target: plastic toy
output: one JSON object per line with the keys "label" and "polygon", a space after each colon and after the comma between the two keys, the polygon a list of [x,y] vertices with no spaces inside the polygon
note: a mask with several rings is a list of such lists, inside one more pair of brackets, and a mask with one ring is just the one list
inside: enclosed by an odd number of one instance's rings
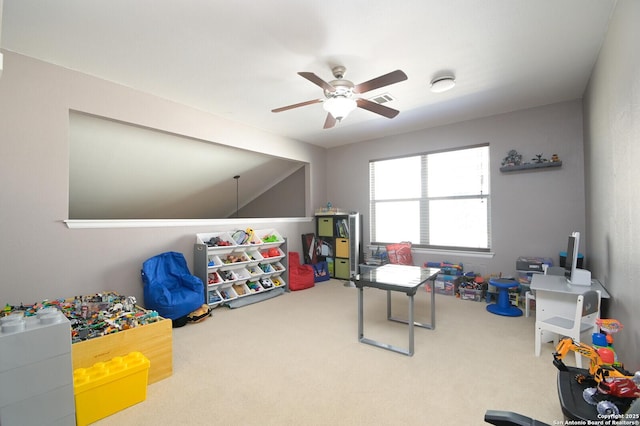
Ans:
{"label": "plastic toy", "polygon": [[512,150],[508,151],[507,156],[503,159],[502,164],[504,166],[511,166],[520,165],[522,162],[522,155],[520,154],[515,150]]}
{"label": "plastic toy", "polygon": [[207,317],[211,316],[211,309],[208,305],[204,304],[197,309],[189,314],[188,314],[187,318],[189,322],[196,323],[204,321]]}
{"label": "plastic toy", "polygon": [[238,230],[233,233],[232,237],[238,245],[253,244],[256,242],[254,241],[255,235],[253,228],[248,228],[245,230]]}
{"label": "plastic toy", "polygon": [[600,329],[604,334],[595,332],[592,338],[592,342],[595,347],[607,347],[614,353],[614,364],[618,364],[618,360],[613,346],[614,340],[613,334],[617,333],[623,329],[622,323],[615,319],[596,319],[596,323]]}
{"label": "plastic toy", "polygon": [[533,157],[532,160],[533,162],[538,164],[543,163],[549,161],[545,158],[543,158],[543,154],[536,154],[534,159]]}
{"label": "plastic toy", "polygon": [[266,243],[270,243],[279,241],[278,237],[276,235],[272,234],[265,235],[267,236],[262,237],[262,241]]}
{"label": "plastic toy", "polygon": [[216,236],[217,237],[213,237],[208,241],[206,242],[207,246],[212,247],[232,246],[232,242],[226,241]]}
{"label": "plastic toy", "polygon": [[561,371],[569,371],[562,360],[569,351],[577,352],[591,360],[588,374],[579,374],[575,377],[577,382],[594,384],[594,386],[586,388],[583,392],[583,399],[588,403],[596,406],[598,413],[604,415],[618,414],[626,411],[634,400],[640,396],[640,390],[638,386],[640,382],[640,372],[632,373],[624,369],[623,364],[615,365],[613,351],[607,347],[597,348],[576,341],[566,336],[559,342],[553,355],[554,359],[553,363]]}
{"label": "plastic toy", "polygon": [[136,299],[132,296],[124,296],[109,292],[86,296],[77,296],[68,300],[63,299],[47,300],[29,305],[22,304],[18,306],[6,305],[0,316],[18,312],[26,317],[35,316],[43,309],[55,309],[60,311],[70,320],[72,343],[101,336],[159,321],[159,314],[155,311],[142,309],[136,306]]}

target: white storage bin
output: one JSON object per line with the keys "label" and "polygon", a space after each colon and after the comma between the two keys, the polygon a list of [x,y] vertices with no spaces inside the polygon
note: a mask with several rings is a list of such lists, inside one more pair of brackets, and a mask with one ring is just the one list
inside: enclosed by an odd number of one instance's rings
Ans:
{"label": "white storage bin", "polygon": [[252,265],[247,268],[249,272],[251,280],[255,280],[259,278],[259,277],[263,275],[263,272],[261,268],[256,264],[257,265]]}
{"label": "white storage bin", "polygon": [[251,276],[250,272],[245,268],[241,268],[237,269],[233,269],[233,271],[236,275],[236,280],[246,282]]}
{"label": "white storage bin", "polygon": [[240,283],[236,283],[232,285],[233,290],[235,291],[239,298],[240,297],[246,296],[252,293],[244,282]]}
{"label": "white storage bin", "polygon": [[222,260],[222,264],[225,269],[236,269],[237,267],[246,265],[250,263],[250,260],[246,253],[242,252],[236,253],[230,253],[220,257],[221,262]]}
{"label": "white storage bin", "polygon": [[249,232],[248,233],[246,228],[245,230],[237,230],[230,233],[232,238],[238,246],[246,248],[246,247],[255,246],[261,245],[263,242],[254,231],[253,233]]}
{"label": "white storage bin", "polygon": [[223,302],[226,301],[236,299],[238,296],[232,286],[225,286],[227,287],[223,287],[218,290],[223,300]]}
{"label": "white storage bin", "polygon": [[276,272],[271,263],[262,263],[259,265],[263,272],[263,276],[268,276],[272,275]]}
{"label": "white storage bin", "polygon": [[207,281],[207,285],[213,285],[222,284],[223,280],[222,279],[218,273],[214,271],[207,274],[208,279]]}
{"label": "white storage bin", "polygon": [[263,262],[272,262],[278,260],[280,260],[284,258],[285,254],[279,247],[273,247],[265,250],[261,250],[260,254],[262,255],[264,259]]}
{"label": "white storage bin", "polygon": [[280,276],[275,276],[271,277],[271,279],[272,283],[273,281],[274,287],[284,287],[286,284],[285,280]]}
{"label": "white storage bin", "polygon": [[[229,253],[234,250],[238,246],[235,242],[227,232],[214,232],[212,233],[202,233],[196,234],[196,241],[197,243],[206,245],[208,252],[223,253]],[[212,240],[219,240],[223,245],[212,245]]]}
{"label": "white storage bin", "polygon": [[258,249],[254,249],[256,250],[251,250],[247,251],[247,256],[248,256],[251,263],[257,263],[261,262],[264,258],[260,253]]}
{"label": "white storage bin", "polygon": [[217,289],[210,289],[207,293],[207,301],[210,306],[216,306],[222,303],[223,302],[223,298],[222,297]]}
{"label": "white storage bin", "polygon": [[263,229],[261,230],[255,230],[255,235],[262,240],[262,248],[276,247],[284,243],[284,238],[274,229]]}
{"label": "white storage bin", "polygon": [[271,264],[274,269],[276,273],[280,274],[285,271],[285,267],[284,266],[281,262],[277,261],[273,263],[271,263]]}
{"label": "white storage bin", "polygon": [[255,281],[251,281],[246,284],[249,289],[249,290],[251,293],[252,294],[259,292],[264,291],[264,289],[260,284],[259,282]]}
{"label": "white storage bin", "polygon": [[216,268],[222,266],[223,264],[219,256],[210,254],[207,257],[207,264],[208,268]]}
{"label": "white storage bin", "polygon": [[222,270],[218,272],[224,283],[229,283],[237,281],[237,276],[233,270]]}
{"label": "white storage bin", "polygon": [[259,280],[260,285],[266,290],[270,290],[271,289],[276,287],[270,277],[264,277]]}

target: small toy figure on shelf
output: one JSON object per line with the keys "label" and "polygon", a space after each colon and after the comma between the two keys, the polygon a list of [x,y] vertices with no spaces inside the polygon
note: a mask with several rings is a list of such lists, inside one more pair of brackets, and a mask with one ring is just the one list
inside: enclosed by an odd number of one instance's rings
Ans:
{"label": "small toy figure on shelf", "polygon": [[557,154],[553,154],[550,161],[553,162],[559,162],[560,160],[558,155]]}
{"label": "small toy figure on shelf", "polygon": [[522,161],[522,155],[517,152],[516,150],[509,150],[508,153],[507,157],[504,158],[502,162],[502,166],[513,166],[520,165]]}
{"label": "small toy figure on shelf", "polygon": [[545,158],[542,158],[543,154],[536,154],[536,158],[533,158],[532,161],[537,164],[539,164],[549,161]]}

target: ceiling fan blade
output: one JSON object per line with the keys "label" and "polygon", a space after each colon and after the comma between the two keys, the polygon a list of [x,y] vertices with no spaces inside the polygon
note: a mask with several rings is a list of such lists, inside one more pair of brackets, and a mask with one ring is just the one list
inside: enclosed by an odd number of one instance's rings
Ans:
{"label": "ceiling fan blade", "polygon": [[278,108],[271,110],[275,113],[280,112],[288,110],[295,108],[313,104],[322,102],[325,99],[314,99],[316,100],[311,100],[299,103],[286,106]]}
{"label": "ceiling fan blade", "polygon": [[313,83],[317,85],[325,90],[329,92],[334,92],[335,88],[330,84],[323,80],[319,77],[313,73],[309,72],[298,72],[298,74]]}
{"label": "ceiling fan blade", "polygon": [[389,118],[393,118],[399,114],[399,111],[382,105],[368,100],[361,98],[356,101],[358,107],[362,108]]}
{"label": "ceiling fan blade", "polygon": [[397,70],[381,76],[365,82],[361,83],[357,85],[353,88],[354,93],[363,93],[379,88],[396,83],[406,80],[408,78],[404,72],[400,70]]}
{"label": "ceiling fan blade", "polygon": [[336,119],[329,113],[327,115],[323,129],[328,129],[334,127],[336,123]]}

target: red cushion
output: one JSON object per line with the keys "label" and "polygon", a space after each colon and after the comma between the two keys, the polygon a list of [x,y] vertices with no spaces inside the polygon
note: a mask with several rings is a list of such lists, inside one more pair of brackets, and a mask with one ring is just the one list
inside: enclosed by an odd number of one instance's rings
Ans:
{"label": "red cushion", "polygon": [[289,252],[289,289],[293,291],[301,290],[313,287],[315,284],[315,280],[313,268],[311,265],[301,265],[299,259],[299,253],[295,252]]}

